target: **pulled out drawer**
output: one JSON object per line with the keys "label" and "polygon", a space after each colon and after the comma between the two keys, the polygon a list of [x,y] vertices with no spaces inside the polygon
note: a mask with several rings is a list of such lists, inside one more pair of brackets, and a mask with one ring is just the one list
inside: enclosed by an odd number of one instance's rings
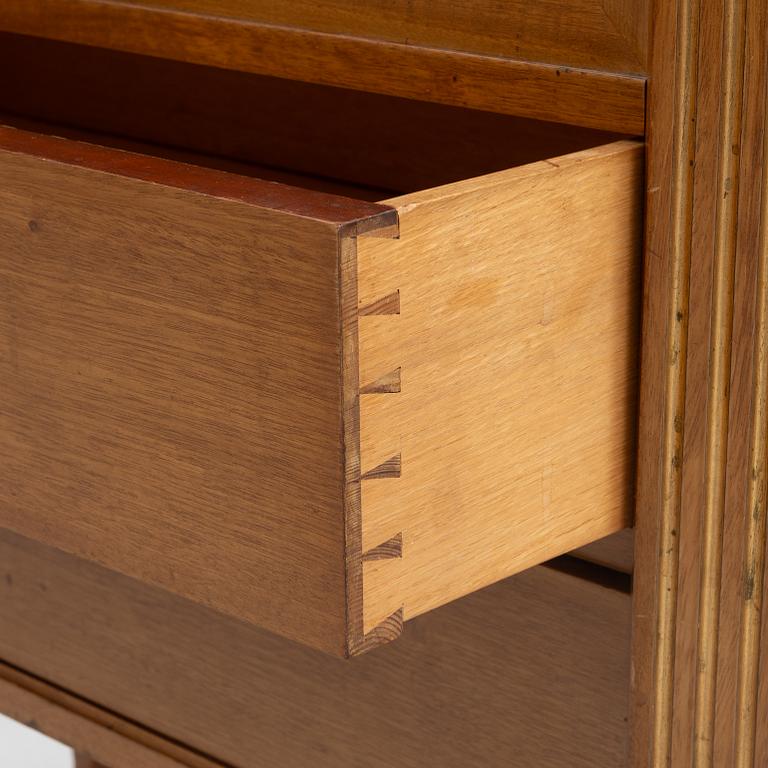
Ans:
{"label": "pulled out drawer", "polygon": [[374,203],[68,139],[6,127],[0,138],[0,526],[330,653],[352,655],[397,635],[405,620],[531,566],[625,528],[630,520],[643,147],[626,140]]}

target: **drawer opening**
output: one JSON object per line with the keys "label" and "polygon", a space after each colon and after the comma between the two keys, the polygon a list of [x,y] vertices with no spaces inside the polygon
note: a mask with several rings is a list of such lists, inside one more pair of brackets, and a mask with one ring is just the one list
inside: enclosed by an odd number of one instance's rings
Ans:
{"label": "drawer opening", "polygon": [[606,144],[619,136],[602,131],[243,73],[85,46],[0,32],[0,71],[11,74],[0,83],[0,112],[5,123],[27,128],[66,136],[361,199],[376,201]]}

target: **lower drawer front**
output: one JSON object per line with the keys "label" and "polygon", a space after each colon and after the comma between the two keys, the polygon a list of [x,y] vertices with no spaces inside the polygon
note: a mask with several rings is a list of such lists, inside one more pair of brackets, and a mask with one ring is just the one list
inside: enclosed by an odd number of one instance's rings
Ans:
{"label": "lower drawer front", "polygon": [[626,593],[540,566],[409,622],[398,642],[346,663],[203,608],[185,600],[11,534],[0,536],[0,561],[7,578],[0,580],[3,620],[0,624],[0,657],[132,720],[238,768],[343,768],[421,768],[425,766],[495,768],[621,768],[626,762],[631,597]]}
{"label": "lower drawer front", "polygon": [[373,204],[14,129],[0,129],[0,467],[0,526],[336,655],[354,654],[397,635],[405,620],[516,572],[620,530],[630,522],[632,443],[642,148],[622,142]]}

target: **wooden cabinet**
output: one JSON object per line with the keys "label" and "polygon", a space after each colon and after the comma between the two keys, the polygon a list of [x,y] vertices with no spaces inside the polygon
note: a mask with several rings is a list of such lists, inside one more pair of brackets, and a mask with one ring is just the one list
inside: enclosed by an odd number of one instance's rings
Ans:
{"label": "wooden cabinet", "polygon": [[268,765],[389,768],[430,765],[673,768],[755,768],[768,764],[766,517],[768,208],[766,124],[768,8],[751,0],[460,0],[276,2],[261,0],[5,0],[0,12],[0,286],[0,709],[70,744],[87,760],[108,768],[261,768]]}

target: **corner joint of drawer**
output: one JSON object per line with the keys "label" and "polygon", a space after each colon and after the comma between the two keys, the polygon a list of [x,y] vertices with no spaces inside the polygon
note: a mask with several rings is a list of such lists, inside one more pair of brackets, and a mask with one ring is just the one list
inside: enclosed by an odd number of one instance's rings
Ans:
{"label": "corner joint of drawer", "polygon": [[360,389],[360,395],[377,394],[391,394],[401,392],[401,367],[394,370],[379,377],[375,380],[364,385]]}
{"label": "corner joint of drawer", "polygon": [[367,562],[392,559],[402,558],[403,550],[403,538],[402,531],[393,537],[379,545],[370,549],[363,553],[363,562]]}
{"label": "corner joint of drawer", "polygon": [[371,469],[364,472],[361,476],[361,481],[399,478],[401,475],[401,454],[397,453]]}
{"label": "corner joint of drawer", "polygon": [[402,634],[404,622],[404,610],[402,607],[398,609],[368,632],[364,634],[361,640],[351,643],[349,650],[349,656],[355,656],[360,655],[380,645],[386,644],[395,640]]}
{"label": "corner joint of drawer", "polygon": [[358,317],[394,315],[400,315],[400,291],[397,290],[361,307],[358,311]]}
{"label": "corner joint of drawer", "polygon": [[342,226],[340,232],[341,236],[360,237],[368,237],[388,239],[399,239],[399,217],[397,209],[381,206],[381,212],[351,222]]}

